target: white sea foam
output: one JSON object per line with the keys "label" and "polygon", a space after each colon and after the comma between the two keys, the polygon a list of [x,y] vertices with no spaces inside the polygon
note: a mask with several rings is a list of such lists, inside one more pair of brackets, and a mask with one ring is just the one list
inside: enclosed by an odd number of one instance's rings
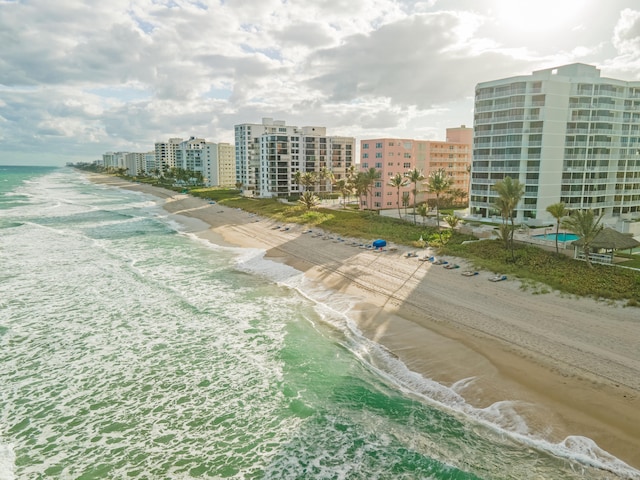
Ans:
{"label": "white sea foam", "polygon": [[15,454],[12,445],[9,444],[5,445],[0,443],[0,480],[15,480]]}
{"label": "white sea foam", "polygon": [[[386,349],[362,336],[349,316],[356,299],[327,289],[288,266],[264,258],[262,250],[204,246],[191,235],[145,235],[135,241],[108,237],[91,243],[80,227],[41,228],[35,236],[35,224],[8,231],[7,244],[15,254],[7,257],[7,268],[15,274],[3,314],[11,317],[11,356],[0,356],[14,392],[22,393],[9,412],[0,412],[3,430],[27,415],[33,417],[32,445],[25,447],[26,430],[16,430],[17,443],[37,461],[20,467],[20,476],[34,477],[47,468],[65,465],[58,477],[74,478],[94,467],[96,458],[131,459],[132,463],[103,477],[122,478],[135,469],[142,478],[187,478],[191,476],[178,462],[202,456],[204,462],[244,459],[233,479],[254,476],[253,464],[262,464],[268,478],[299,478],[302,462],[331,478],[348,478],[366,466],[372,478],[383,478],[379,469],[384,456],[404,449],[440,459],[444,463],[466,466],[474,458],[496,463],[485,471],[501,473],[507,459],[500,458],[500,444],[509,452],[542,451],[592,467],[619,471],[622,478],[633,478],[631,469],[585,440],[573,437],[560,444],[551,444],[517,432],[508,432],[500,417],[509,405],[495,405],[483,412],[474,412],[459,395],[467,380],[448,388],[412,372]],[[291,379],[280,356],[287,343],[287,325],[298,323],[301,317],[309,319],[324,336],[309,337],[314,345],[326,337],[325,323],[333,328],[328,336],[350,350],[364,367],[409,397],[454,413],[472,437],[478,431],[488,446],[458,442],[452,450],[445,433],[429,436],[413,426],[411,417],[404,424],[379,414],[375,409],[335,407],[327,401],[316,408],[301,382],[292,393],[284,393]],[[513,478],[527,478],[539,457],[531,455],[519,467],[522,474]],[[160,214],[154,204],[140,203],[148,214],[178,231],[182,228],[154,215]],[[60,213],[82,211],[82,196],[60,206]],[[282,415],[282,403],[299,401],[302,413]],[[13,480],[14,452],[0,452],[9,462]],[[342,387],[336,384],[329,393],[340,393]],[[240,273],[226,268],[236,262]],[[264,278],[291,291],[262,282]],[[315,304],[314,316],[309,300]]]}
{"label": "white sea foam", "polygon": [[419,395],[425,400],[459,413],[519,442],[560,457],[575,461],[631,479],[640,478],[640,473],[620,460],[601,449],[590,439],[575,436],[557,444],[532,436],[524,418],[517,413],[516,403],[509,401],[497,402],[485,408],[476,408],[467,403],[459,393],[469,386],[476,378],[461,379],[449,388],[408,369],[396,356],[391,354],[382,346],[365,338],[350,319],[350,309],[359,302],[358,298],[336,292],[306,277],[295,269],[264,258],[264,250],[242,249],[238,257],[239,268],[263,275],[281,284],[297,290],[305,297],[316,303],[316,309],[321,319],[348,334],[350,339],[344,344],[370,369],[410,395]]}

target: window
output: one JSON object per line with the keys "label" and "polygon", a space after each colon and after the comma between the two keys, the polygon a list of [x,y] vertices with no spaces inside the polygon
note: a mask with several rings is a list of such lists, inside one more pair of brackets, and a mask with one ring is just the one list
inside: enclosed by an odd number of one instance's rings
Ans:
{"label": "window", "polygon": [[382,158],[382,154],[381,152],[377,152],[376,154],[376,158]]}
{"label": "window", "polygon": [[411,168],[411,163],[407,162],[406,161],[403,165],[403,168],[407,169]]}
{"label": "window", "polygon": [[375,166],[375,168],[381,169],[382,167],[382,163],[376,163]]}
{"label": "window", "polygon": [[407,152],[405,153],[404,153],[403,157],[406,158],[411,158],[411,154]]}
{"label": "window", "polygon": [[366,163],[362,163],[362,168],[367,169],[368,167],[368,163],[364,162]]}
{"label": "window", "polygon": [[364,159],[369,158],[368,153],[363,153],[362,158]]}
{"label": "window", "polygon": [[388,142],[388,146],[394,146],[394,142],[390,141],[392,142]]}
{"label": "window", "polygon": [[393,166],[393,162],[389,162],[388,161],[387,166],[392,167]]}
{"label": "window", "polygon": [[363,143],[362,146],[363,149],[367,149],[369,148],[369,144],[367,143]]}
{"label": "window", "polygon": [[382,144],[383,143],[379,142],[375,144],[375,147],[378,148],[382,148]]}

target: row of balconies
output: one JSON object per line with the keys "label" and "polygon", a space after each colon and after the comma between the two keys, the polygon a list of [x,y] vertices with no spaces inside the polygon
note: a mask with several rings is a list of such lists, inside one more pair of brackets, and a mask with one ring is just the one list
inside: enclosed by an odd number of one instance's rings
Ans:
{"label": "row of balconies", "polygon": [[602,109],[610,110],[616,112],[635,112],[640,111],[640,105],[626,104],[621,103],[615,104],[606,104],[594,105],[575,103],[569,103],[569,108],[575,110],[604,110]]}
{"label": "row of balconies", "polygon": [[568,184],[566,185],[575,184],[589,184],[593,185],[602,184],[617,183],[615,180],[607,178],[586,178],[583,177],[579,178],[562,179],[561,184]]}
{"label": "row of balconies", "polygon": [[[504,89],[497,92],[495,90],[492,92],[485,92],[475,94],[475,100],[492,99],[517,95],[524,95],[527,93],[526,88],[514,88],[512,89]],[[540,93],[539,91],[535,93]]]}
{"label": "row of balconies", "polygon": [[513,134],[531,134],[542,133],[543,129],[541,128],[520,128],[506,129],[480,130],[474,130],[474,137],[487,137],[504,135]]}
{"label": "row of balconies", "polygon": [[523,115],[516,115],[500,117],[475,118],[474,123],[478,125],[502,122],[519,121],[537,121],[542,119],[539,115],[532,116],[532,115]]}
{"label": "row of balconies", "polygon": [[545,102],[535,101],[529,102],[521,101],[516,102],[512,102],[501,104],[496,104],[479,106],[475,105],[474,111],[480,113],[501,111],[506,110],[510,110],[516,108],[526,109],[527,108],[540,108],[545,106]]}

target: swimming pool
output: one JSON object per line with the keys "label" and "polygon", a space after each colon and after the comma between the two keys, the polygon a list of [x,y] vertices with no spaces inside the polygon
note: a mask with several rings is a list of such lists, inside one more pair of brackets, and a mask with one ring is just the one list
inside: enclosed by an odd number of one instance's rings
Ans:
{"label": "swimming pool", "polygon": [[[558,242],[569,242],[577,240],[580,238],[578,235],[571,233],[558,233]],[[547,234],[535,235],[534,234],[532,238],[543,240],[556,241],[556,233],[551,234]]]}

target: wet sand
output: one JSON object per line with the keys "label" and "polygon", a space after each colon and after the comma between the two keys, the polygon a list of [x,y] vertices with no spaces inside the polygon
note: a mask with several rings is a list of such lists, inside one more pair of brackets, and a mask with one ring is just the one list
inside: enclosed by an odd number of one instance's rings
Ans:
{"label": "wet sand", "polygon": [[487,280],[494,273],[481,271],[474,277],[463,277],[464,260],[447,258],[460,264],[460,269],[451,270],[404,256],[408,248],[378,253],[304,233],[307,227],[292,224],[287,232],[276,229],[273,221],[160,188],[127,182],[115,177],[90,175],[92,181],[149,193],[161,199],[162,206],[170,213],[191,219],[194,233],[217,244],[264,249],[268,258],[288,264],[330,288],[353,295],[362,301],[355,309],[354,316],[361,331],[399,357],[408,368],[447,386],[468,378],[474,379],[457,390],[471,405],[482,408],[506,401],[526,422],[529,433],[556,443],[573,435],[591,438],[599,447],[640,470],[640,309],[553,293],[535,294],[522,290],[516,279],[494,283]]}

